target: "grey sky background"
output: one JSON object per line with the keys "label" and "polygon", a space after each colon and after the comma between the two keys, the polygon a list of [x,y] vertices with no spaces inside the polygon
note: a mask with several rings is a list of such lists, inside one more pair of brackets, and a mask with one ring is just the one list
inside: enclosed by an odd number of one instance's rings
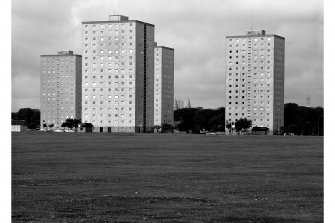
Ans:
{"label": "grey sky background", "polygon": [[323,1],[317,0],[236,0],[232,1],[222,0],[86,0],[36,0],[32,1],[22,0],[12,0],[12,112],[24,107],[39,108],[39,90],[40,86],[39,73],[39,56],[43,54],[53,54],[61,50],[73,50],[77,54],[81,54],[81,21],[107,20],[109,14],[122,14],[127,16],[131,19],[144,21],[155,25],[155,40],[160,45],[171,47],[175,49],[175,97],[186,102],[189,97],[193,107],[201,106],[207,108],[224,107],[225,79],[225,35],[244,35],[246,30],[251,28],[258,29],[265,29],[268,34],[276,34],[286,38],[285,103],[293,102],[305,106],[306,95],[311,95],[311,106],[323,106],[323,29]]}

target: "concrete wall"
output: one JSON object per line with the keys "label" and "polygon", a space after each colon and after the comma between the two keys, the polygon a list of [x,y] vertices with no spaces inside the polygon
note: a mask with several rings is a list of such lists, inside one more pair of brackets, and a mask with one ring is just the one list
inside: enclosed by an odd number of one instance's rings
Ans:
{"label": "concrete wall", "polygon": [[160,126],[164,123],[171,124],[169,125],[174,125],[174,64],[174,50],[169,48],[163,47],[155,47],[155,80],[154,87],[155,85],[154,96],[154,105],[155,111],[154,118],[154,125],[158,125]]}
{"label": "concrete wall", "polygon": [[252,119],[253,126],[266,127],[270,128],[270,133],[276,133],[283,121],[284,99],[283,78],[284,80],[284,38],[274,35],[247,35],[243,36],[228,36],[226,39],[226,68],[225,72],[226,78],[226,107],[225,116],[226,122],[233,122],[241,118]]}
{"label": "concrete wall", "polygon": [[62,53],[58,55],[41,55],[40,62],[40,94],[41,126],[45,123],[50,124],[54,124],[54,128],[59,128],[64,121],[68,118],[80,118],[80,108],[79,110],[81,88],[80,84],[81,76],[81,59],[81,55],[66,54]]}

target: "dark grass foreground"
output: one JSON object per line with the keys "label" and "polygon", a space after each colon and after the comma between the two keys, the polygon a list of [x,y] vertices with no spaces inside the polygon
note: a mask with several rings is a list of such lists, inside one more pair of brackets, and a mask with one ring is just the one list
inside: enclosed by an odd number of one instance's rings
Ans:
{"label": "dark grass foreground", "polygon": [[323,222],[323,137],[280,136],[229,136],[136,134],[120,135],[97,133],[88,134],[66,133],[12,133],[12,222],[32,221],[37,222],[303,222]]}

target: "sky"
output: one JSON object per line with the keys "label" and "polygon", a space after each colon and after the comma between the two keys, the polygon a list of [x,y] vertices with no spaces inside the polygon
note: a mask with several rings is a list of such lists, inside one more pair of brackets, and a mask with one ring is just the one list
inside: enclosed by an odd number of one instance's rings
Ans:
{"label": "sky", "polygon": [[175,48],[175,79],[174,88],[175,98],[186,101],[190,99],[192,107],[216,108],[225,106],[225,37],[229,35],[244,35],[246,31],[252,28],[256,30],[264,29],[269,34],[275,34],[285,37],[285,103],[295,103],[305,106],[307,94],[311,97],[311,107],[324,106],[323,66],[324,60],[324,33],[323,1],[317,0],[233,0],[111,0],[36,0],[32,1],[22,0],[12,0],[11,33],[12,78],[11,80],[12,100],[11,110],[15,112],[24,107],[40,108],[39,100],[40,78],[40,55],[53,54],[62,50],[72,50],[77,54],[81,54],[81,22],[108,20],[108,14],[120,14],[128,16],[132,20],[138,20],[150,23],[155,25],[155,41],[160,45]]}

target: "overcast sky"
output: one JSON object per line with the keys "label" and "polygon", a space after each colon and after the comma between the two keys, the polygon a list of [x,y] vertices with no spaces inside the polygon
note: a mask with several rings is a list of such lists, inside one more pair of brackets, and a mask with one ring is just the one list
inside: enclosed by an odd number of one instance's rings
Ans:
{"label": "overcast sky", "polygon": [[317,0],[230,0],[86,0],[36,0],[32,1],[22,0],[13,0],[12,5],[12,112],[24,107],[39,108],[39,92],[40,82],[39,66],[40,54],[53,54],[61,50],[73,50],[76,54],[81,54],[81,21],[108,20],[108,14],[123,14],[134,20],[141,20],[155,25],[155,40],[160,45],[171,47],[175,49],[175,97],[186,102],[189,97],[192,107],[201,106],[207,108],[224,107],[225,79],[225,35],[244,35],[246,30],[251,28],[258,29],[265,29],[268,34],[275,34],[285,37],[286,41],[285,78],[285,103],[293,102],[305,106],[307,94],[311,96],[311,106],[323,106],[323,1]]}

